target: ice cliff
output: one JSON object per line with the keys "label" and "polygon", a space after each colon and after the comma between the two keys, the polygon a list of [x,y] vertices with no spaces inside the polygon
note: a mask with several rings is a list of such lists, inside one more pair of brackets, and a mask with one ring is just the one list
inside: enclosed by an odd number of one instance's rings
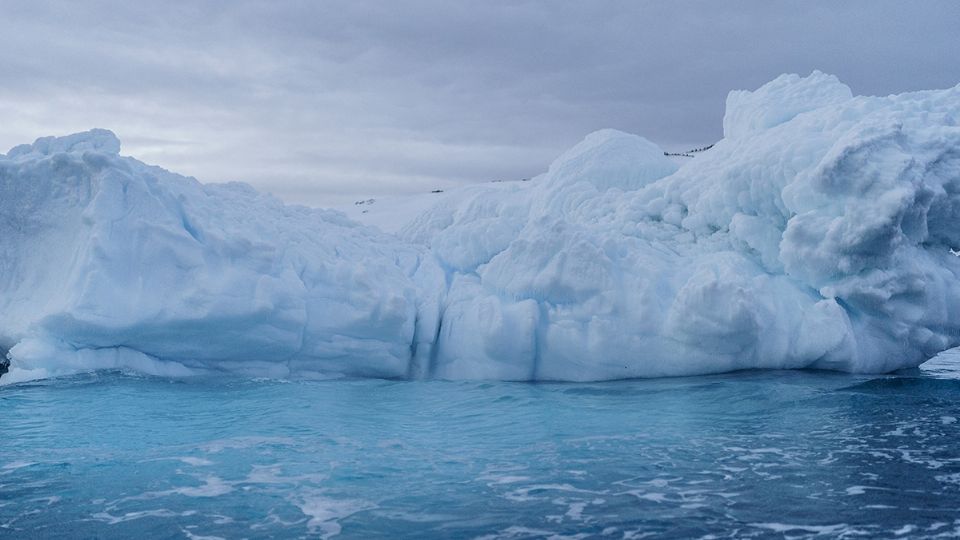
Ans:
{"label": "ice cliff", "polygon": [[396,237],[355,223],[336,212],[285,205],[242,184],[207,185],[119,155],[120,143],[111,132],[99,130],[18,146],[0,158],[0,345],[12,362],[5,382],[98,368],[128,368],[163,374],[227,371],[270,377],[353,376],[470,378],[525,380],[589,380],[707,373],[749,368],[822,368],[860,372],[882,372],[916,365],[960,341],[960,193],[960,87],[882,97],[856,97],[834,77],[816,72],[807,77],[784,75],[753,92],[735,91],[728,96],[722,141],[679,167],[645,138],[610,130],[593,133],[530,182],[480,185],[461,190],[413,219]]}

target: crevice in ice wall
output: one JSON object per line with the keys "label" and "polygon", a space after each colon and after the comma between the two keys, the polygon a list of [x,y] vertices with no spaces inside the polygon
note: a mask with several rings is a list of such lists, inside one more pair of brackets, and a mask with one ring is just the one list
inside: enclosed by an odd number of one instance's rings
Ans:
{"label": "crevice in ice wall", "polygon": [[9,371],[10,361],[8,357],[9,349],[0,346],[0,379]]}
{"label": "crevice in ice wall", "polygon": [[162,374],[219,371],[274,377],[354,376],[531,380],[590,380],[710,373],[746,368],[821,368],[874,373],[912,366],[960,342],[960,260],[948,251],[960,248],[960,88],[880,97],[856,97],[834,77],[816,72],[807,77],[784,75],[754,91],[731,91],[724,120],[724,139],[679,166],[647,139],[607,129],[591,134],[532,181],[474,186],[451,192],[393,236],[353,223],[337,212],[285,205],[242,184],[207,185],[119,155],[120,143],[112,133],[100,130],[21,145],[0,158],[0,339],[13,361],[5,381],[104,367],[121,367]]}
{"label": "crevice in ice wall", "polygon": [[443,322],[444,312],[441,308],[434,335],[433,341],[430,346],[430,354],[428,358],[429,363],[423,373],[430,377],[435,376],[437,363],[440,352],[439,340],[443,329]]}
{"label": "crevice in ice wall", "polygon": [[541,379],[540,367],[542,360],[542,353],[541,348],[545,338],[548,316],[547,306],[542,303],[539,306],[539,313],[535,330],[533,343],[532,364],[529,380],[536,381]]}

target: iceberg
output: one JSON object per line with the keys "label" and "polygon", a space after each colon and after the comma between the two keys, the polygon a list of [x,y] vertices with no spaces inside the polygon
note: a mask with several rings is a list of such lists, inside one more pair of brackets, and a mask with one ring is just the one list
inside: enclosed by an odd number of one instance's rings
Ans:
{"label": "iceberg", "polygon": [[784,75],[754,91],[731,91],[723,123],[724,137],[708,150],[679,164],[645,138],[608,129],[591,134],[530,181],[476,185],[450,192],[389,234],[333,211],[286,205],[243,184],[208,185],[120,155],[119,139],[105,129],[38,141],[0,156],[0,346],[11,362],[6,382],[100,368],[121,368],[166,375],[219,372],[272,377],[369,377],[579,381],[702,374],[744,369],[827,369],[854,372],[885,372],[915,366],[960,342],[960,87],[879,97],[855,95],[833,76],[815,72],[808,76]]}

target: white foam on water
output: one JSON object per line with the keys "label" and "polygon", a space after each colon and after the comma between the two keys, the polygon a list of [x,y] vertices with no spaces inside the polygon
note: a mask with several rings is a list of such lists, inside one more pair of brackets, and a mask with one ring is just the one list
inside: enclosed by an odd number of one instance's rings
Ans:
{"label": "white foam on water", "polygon": [[316,492],[308,492],[299,496],[293,503],[310,519],[306,522],[310,534],[315,534],[324,539],[338,535],[342,528],[338,521],[357,513],[375,508],[377,506],[361,500],[334,499]]}

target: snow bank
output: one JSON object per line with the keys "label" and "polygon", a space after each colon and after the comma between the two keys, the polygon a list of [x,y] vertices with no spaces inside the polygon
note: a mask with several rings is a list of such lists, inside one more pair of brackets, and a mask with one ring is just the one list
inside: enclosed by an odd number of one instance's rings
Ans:
{"label": "snow bank", "polygon": [[8,349],[12,364],[5,381],[98,367],[118,367],[165,374],[218,370],[282,377],[335,375],[550,380],[587,380],[707,373],[749,368],[821,368],[878,373],[913,366],[960,342],[960,261],[950,250],[960,250],[960,88],[883,97],[856,97],[836,78],[816,72],[808,77],[782,76],[755,91],[730,93],[722,141],[679,168],[647,139],[610,130],[593,133],[531,181],[475,186],[448,194],[393,236],[353,223],[337,212],[286,206],[243,185],[205,185],[118,155],[119,143],[111,133],[99,130],[18,147],[0,160],[0,349]]}

